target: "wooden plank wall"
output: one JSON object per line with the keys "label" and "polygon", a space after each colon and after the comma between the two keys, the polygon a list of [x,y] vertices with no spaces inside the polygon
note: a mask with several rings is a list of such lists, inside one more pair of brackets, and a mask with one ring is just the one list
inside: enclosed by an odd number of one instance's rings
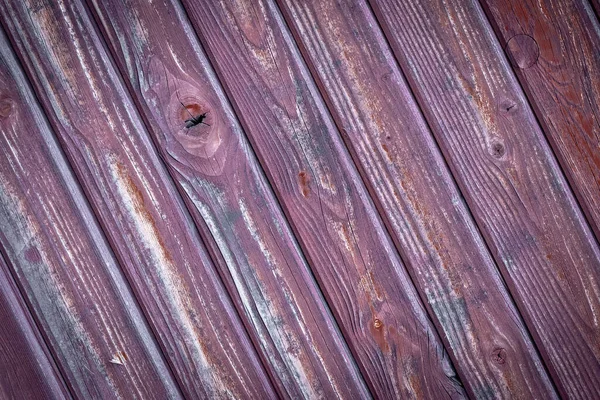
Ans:
{"label": "wooden plank wall", "polygon": [[[453,373],[444,357],[441,344],[424,311],[415,291],[325,107],[290,37],[274,3],[245,1],[199,5],[186,2],[192,22],[197,29],[235,107],[318,279],[326,297],[375,395],[379,397],[438,397],[447,392],[460,395],[463,391],[453,380]],[[424,355],[428,353],[426,365]]]}
{"label": "wooden plank wall", "polygon": [[386,218],[420,291],[425,294],[431,313],[446,338],[447,344],[463,382],[474,397],[485,397],[487,391],[499,396],[553,397],[554,390],[523,324],[506,288],[441,155],[368,5],[361,1],[346,1],[343,6],[334,1],[282,1],[281,5],[315,76],[349,148],[351,148],[375,199],[379,201],[379,209]]}
{"label": "wooden plank wall", "polygon": [[0,396],[82,398],[594,398],[600,394],[600,223],[600,79],[600,29],[598,0],[466,0],[458,3],[446,0],[248,0],[147,2],[142,0],[0,0],[0,147],[0,334],[13,339],[1,344],[0,367],[11,371],[0,378]]}
{"label": "wooden plank wall", "polygon": [[373,0],[372,4],[403,70],[479,225],[562,394],[586,397],[600,392],[599,325],[594,322],[600,311],[600,255],[597,244],[566,181],[526,99],[479,4],[475,1],[455,2],[438,1],[413,3],[384,0]]}
{"label": "wooden plank wall", "polygon": [[600,125],[600,26],[588,2],[580,1],[483,1],[488,13],[503,46],[543,128],[561,163],[597,237],[600,237]]}
{"label": "wooden plank wall", "polygon": [[[141,0],[128,5],[118,2],[94,2],[93,6],[117,61],[132,90],[148,124],[156,144],[174,179],[180,187],[199,226],[206,225],[205,237],[216,242],[212,249],[224,258],[222,275],[230,275],[230,290],[240,296],[241,310],[282,395],[288,397],[368,397],[368,392],[333,318],[323,300],[318,287],[255,157],[213,72],[197,41],[181,6],[176,2],[151,5]],[[206,112],[208,125],[199,125],[186,130],[185,120],[189,118],[188,112],[198,114]]]}
{"label": "wooden plank wall", "polygon": [[[5,2],[1,12],[8,25],[9,32],[56,132],[125,272],[136,293],[184,392],[191,396],[210,396],[227,393],[234,396],[273,396],[273,391],[269,379],[210,260],[179,195],[152,144],[100,39],[80,2]],[[131,360],[130,365],[143,365],[143,359],[137,361],[129,350],[123,349]],[[148,386],[148,395],[162,396],[161,392]],[[25,143],[17,147],[25,150]]]}
{"label": "wooden plank wall", "polygon": [[116,396],[137,396],[151,398],[177,397],[178,390],[159,348],[87,203],[37,103],[4,35],[0,32],[0,78],[3,107],[0,136],[2,154],[0,158],[0,241],[3,254],[29,305],[74,396],[81,398],[104,398]]}

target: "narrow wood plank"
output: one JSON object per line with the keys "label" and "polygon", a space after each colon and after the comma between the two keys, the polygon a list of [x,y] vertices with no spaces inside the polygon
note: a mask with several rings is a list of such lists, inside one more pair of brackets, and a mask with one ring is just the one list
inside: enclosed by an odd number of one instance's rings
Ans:
{"label": "narrow wood plank", "polygon": [[482,2],[519,79],[547,136],[596,235],[600,239],[600,24],[588,2],[584,0],[534,1],[503,1],[490,0]]}
{"label": "narrow wood plank", "polygon": [[441,342],[422,305],[407,273],[387,233],[352,161],[299,54],[274,2],[264,1],[201,3],[185,2],[192,20],[214,62],[285,210],[337,319],[376,397],[387,398],[464,396],[463,390],[456,382],[453,369],[446,355]]}
{"label": "narrow wood plank", "polygon": [[600,391],[600,286],[600,255],[595,241],[526,99],[479,4],[475,1],[449,2],[442,0],[423,2],[372,0],[372,4],[404,72],[491,249],[562,394],[574,397],[595,397]]}
{"label": "narrow wood plank", "polygon": [[[155,141],[175,180],[188,198],[188,204],[200,227],[205,222],[208,229],[207,236],[214,238],[216,251],[220,252],[225,260],[223,274],[231,276],[232,289],[240,294],[242,310],[246,315],[249,327],[264,355],[283,397],[365,398],[369,396],[365,385],[300,251],[273,194],[213,72],[197,41],[183,9],[177,1],[151,4],[139,1],[91,2],[117,60],[153,133]],[[187,129],[185,120],[206,112],[206,125],[201,124]]]}
{"label": "narrow wood plank", "polygon": [[279,0],[283,11],[317,80],[335,120],[355,158],[397,242],[417,284],[445,338],[463,382],[474,398],[493,397],[550,398],[556,395],[535,348],[502,281],[496,266],[467,209],[430,131],[368,5],[360,0],[349,0],[341,4],[333,0]]}
{"label": "narrow wood plank", "polygon": [[33,95],[4,34],[0,31],[0,228],[0,245],[38,322],[74,396],[81,398],[179,398],[179,392],[156,342],[88,205]]}
{"label": "narrow wood plank", "polygon": [[[274,391],[240,319],[209,257],[177,190],[160,159],[130,100],[85,8],[78,2],[32,1],[20,2],[4,1],[1,14],[32,81],[84,189],[131,283],[185,394],[190,397],[274,397]],[[19,149],[27,149],[26,143],[21,143]]]}
{"label": "narrow wood plank", "polygon": [[0,322],[0,371],[0,396],[4,399],[38,399],[42,397],[49,399],[60,399],[71,398],[69,393],[54,361],[51,356],[13,279],[4,258],[0,254]]}

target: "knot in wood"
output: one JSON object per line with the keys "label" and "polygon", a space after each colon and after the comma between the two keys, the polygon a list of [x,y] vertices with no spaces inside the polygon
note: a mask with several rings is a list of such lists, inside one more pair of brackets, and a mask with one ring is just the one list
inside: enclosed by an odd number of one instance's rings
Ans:
{"label": "knot in wood", "polygon": [[493,141],[491,145],[491,154],[496,158],[501,158],[505,153],[505,148],[503,144],[501,142],[497,141]]}
{"label": "knot in wood", "polygon": [[382,328],[383,324],[383,322],[379,319],[376,318],[373,324],[374,328],[378,330]]}
{"label": "knot in wood", "polygon": [[4,120],[8,118],[13,112],[14,108],[14,103],[12,99],[6,97],[1,99],[0,100],[0,119]]}
{"label": "knot in wood", "polygon": [[508,42],[506,48],[506,52],[513,66],[523,69],[529,68],[535,64],[539,57],[539,47],[535,39],[529,35],[519,34],[512,37]]}
{"label": "knot in wood", "polygon": [[500,111],[503,114],[512,114],[516,112],[518,108],[518,107],[517,103],[511,100],[507,99],[502,101],[499,105]]}
{"label": "knot in wood", "polygon": [[506,351],[504,348],[497,348],[491,353],[492,361],[493,361],[498,364],[504,364],[506,361],[507,356]]}

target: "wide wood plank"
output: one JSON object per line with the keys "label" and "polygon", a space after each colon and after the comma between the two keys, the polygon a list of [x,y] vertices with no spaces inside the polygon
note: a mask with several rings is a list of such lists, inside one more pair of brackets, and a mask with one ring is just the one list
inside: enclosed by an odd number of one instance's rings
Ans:
{"label": "wide wood plank", "polygon": [[[0,396],[4,399],[38,399],[42,397],[49,399],[60,399],[71,398],[69,393],[54,361],[12,277],[4,259],[0,254],[0,322],[0,372]],[[1,94],[6,95],[2,89]],[[5,117],[3,112],[0,117]]]}
{"label": "wide wood plank", "polygon": [[487,0],[482,2],[487,11],[503,46],[558,158],[598,238],[600,238],[600,24],[588,2],[584,0],[532,1],[509,1]]}
{"label": "wide wood plank", "polygon": [[315,76],[347,144],[352,151],[388,224],[420,290],[445,338],[463,383],[474,397],[495,397],[550,398],[556,395],[535,348],[503,283],[497,268],[467,209],[439,150],[423,118],[368,5],[360,0],[349,0],[341,4],[333,0],[279,0],[282,9]]}
{"label": "wide wood plank", "polygon": [[[72,1],[4,1],[0,12],[32,81],[81,183],[140,302],[185,394],[191,397],[273,397],[274,391],[257,354],[181,199],[132,104],[85,8],[79,3]],[[27,148],[24,142],[19,148],[23,151]],[[162,397],[159,390],[154,395]]]}
{"label": "wide wood plank", "polygon": [[[179,392],[157,344],[87,203],[33,95],[4,34],[0,31],[0,224],[0,244],[15,277],[33,312],[74,396],[81,398],[179,398]],[[38,362],[43,363],[43,355]]]}
{"label": "wide wood plank", "polygon": [[463,389],[457,384],[452,366],[399,257],[323,102],[274,2],[266,1],[241,1],[237,2],[205,3],[186,2],[189,14],[206,47],[227,90],[316,275],[327,299],[375,395],[383,398],[464,396]]}
{"label": "wide wood plank", "polygon": [[597,244],[578,206],[526,99],[479,4],[475,1],[451,2],[443,0],[415,2],[396,0],[371,0],[372,5],[399,62],[466,198],[548,366],[561,394],[576,397],[595,397],[600,391],[600,286],[600,255]]}
{"label": "wide wood plank", "polygon": [[[363,381],[296,242],[257,161],[199,44],[183,10],[177,1],[151,4],[139,1],[92,2],[98,20],[152,132],[156,143],[174,178],[187,198],[188,204],[199,226],[207,225],[206,237],[215,239],[213,249],[223,257],[223,274],[230,276],[231,289],[237,292],[250,329],[279,387],[281,396],[295,398],[363,398],[369,396]],[[204,123],[186,128],[186,120],[205,113]]]}

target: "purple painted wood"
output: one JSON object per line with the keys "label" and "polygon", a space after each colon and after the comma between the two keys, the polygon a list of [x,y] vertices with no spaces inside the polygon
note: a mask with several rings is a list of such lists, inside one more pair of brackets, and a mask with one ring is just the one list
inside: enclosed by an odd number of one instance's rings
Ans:
{"label": "purple painted wood", "polygon": [[556,395],[535,348],[501,278],[496,266],[467,209],[439,150],[420,112],[368,5],[359,0],[346,1],[342,4],[332,0],[279,0],[283,11],[333,113],[334,118],[355,158],[388,225],[437,324],[442,333],[464,384],[474,397],[496,397],[550,398]]}
{"label": "purple painted wood", "polygon": [[[247,317],[247,325],[263,355],[279,388],[281,397],[365,398],[369,396],[363,381],[314,280],[272,192],[244,135],[179,3],[175,1],[150,4],[139,1],[113,2],[91,1],[106,37],[153,134],[153,138],[174,179],[180,187],[199,226],[206,224],[205,236],[215,242],[213,250],[223,257],[223,276],[229,276],[230,289],[239,294],[241,310]],[[207,113],[203,124],[186,128],[185,119]]]}
{"label": "purple painted wood", "polygon": [[324,293],[375,396],[385,398],[410,397],[461,397],[466,395],[455,380],[454,373],[440,341],[419,300],[418,296],[350,157],[323,103],[274,3],[266,1],[240,1],[242,2],[202,3],[186,2],[189,14],[217,68],[281,202],[319,281]]}
{"label": "purple painted wood", "polygon": [[[4,1],[0,12],[32,81],[81,183],[135,292],[184,393],[190,397],[274,397],[275,393],[241,321],[209,257],[189,215],[136,112],[84,7],[77,2],[47,1]],[[126,353],[130,361],[125,369],[132,369],[132,378],[148,380],[143,385],[133,379],[131,389],[147,396],[166,397],[160,386],[161,378],[141,369],[146,364],[123,345],[110,351]],[[74,306],[88,307],[99,300],[84,302],[79,298],[73,298]],[[17,148],[23,152],[30,146],[21,141]],[[167,380],[170,373],[161,370]],[[140,371],[133,368],[140,362]],[[119,366],[109,365],[118,372]],[[91,280],[97,274],[89,272]],[[86,261],[77,257],[77,263]],[[97,263],[87,262],[90,267]]]}
{"label": "purple painted wood", "polygon": [[[46,399],[63,399],[71,397],[41,335],[32,318],[2,256],[0,255],[0,372],[0,397],[4,399],[38,399],[42,397]],[[0,89],[3,96],[0,105],[7,106],[6,99],[7,93]],[[0,119],[5,116],[4,108],[0,108]],[[0,83],[0,87],[5,86]]]}
{"label": "purple painted wood", "polygon": [[600,24],[587,0],[533,1],[504,1],[490,0],[481,2],[485,6],[502,44],[548,138],[560,161],[597,237],[600,238]]}
{"label": "purple painted wood", "polygon": [[372,0],[372,5],[402,68],[492,251],[562,395],[573,397],[595,397],[600,391],[600,281],[600,253],[596,242],[574,198],[527,101],[480,6],[476,1],[448,2],[444,0],[416,2],[396,0]]}
{"label": "purple painted wood", "polygon": [[141,397],[163,399],[169,397],[177,398],[179,393],[169,370],[92,213],[41,111],[4,34],[0,32],[0,244],[13,273],[74,396],[81,398]]}

